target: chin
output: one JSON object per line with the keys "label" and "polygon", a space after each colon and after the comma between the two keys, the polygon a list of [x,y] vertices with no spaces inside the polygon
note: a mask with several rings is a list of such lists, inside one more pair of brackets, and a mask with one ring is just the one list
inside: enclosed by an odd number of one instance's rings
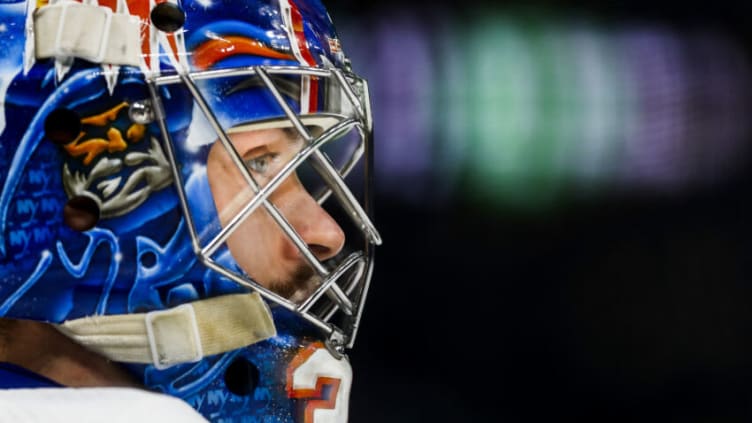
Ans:
{"label": "chin", "polygon": [[288,299],[292,302],[298,304],[299,304],[307,298],[311,291],[307,290],[299,289],[294,292]]}
{"label": "chin", "polygon": [[308,278],[304,281],[295,281],[294,284],[296,288],[287,298],[291,301],[297,304],[301,303],[309,297],[319,286],[321,282],[321,278],[317,276],[313,276]]}

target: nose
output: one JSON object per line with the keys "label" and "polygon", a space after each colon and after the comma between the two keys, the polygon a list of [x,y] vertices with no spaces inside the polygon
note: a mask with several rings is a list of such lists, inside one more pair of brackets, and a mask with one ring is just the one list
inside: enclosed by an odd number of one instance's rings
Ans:
{"label": "nose", "polygon": [[[345,240],[345,235],[342,229],[330,214],[322,208],[298,181],[292,191],[288,191],[290,201],[286,203],[284,214],[292,226],[318,259],[322,261],[333,257],[342,250]],[[300,251],[291,242],[287,242],[284,254],[289,258],[300,258]]]}

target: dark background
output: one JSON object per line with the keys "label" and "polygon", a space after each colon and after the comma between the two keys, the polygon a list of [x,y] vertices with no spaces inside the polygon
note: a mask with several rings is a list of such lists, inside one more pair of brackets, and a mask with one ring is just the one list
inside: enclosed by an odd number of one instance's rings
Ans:
{"label": "dark background", "polygon": [[[376,221],[385,242],[377,251],[377,266],[359,338],[350,355],[355,372],[350,412],[352,422],[530,422],[596,418],[602,421],[664,421],[740,422],[752,419],[752,271],[749,259],[752,244],[751,207],[748,192],[752,174],[747,165],[712,184],[676,191],[612,189],[584,198],[574,196],[542,209],[524,210],[489,207],[458,192],[440,202],[413,202],[387,185],[376,183]],[[650,21],[678,31],[699,26],[719,27],[749,50],[752,8],[748,2],[616,2],[570,1],[566,2],[535,2],[541,13],[585,13],[615,22]],[[368,2],[341,0],[327,2],[334,20],[368,31],[369,23],[406,9],[433,14],[461,15],[476,7],[498,10],[521,4],[504,2]],[[376,167],[384,158],[378,154],[380,120],[376,114]]]}

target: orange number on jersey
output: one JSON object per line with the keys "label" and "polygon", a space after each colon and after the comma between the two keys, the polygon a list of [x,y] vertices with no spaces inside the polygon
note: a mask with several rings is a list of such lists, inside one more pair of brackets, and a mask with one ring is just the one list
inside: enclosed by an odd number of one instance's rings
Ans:
{"label": "orange number on jersey", "polygon": [[336,359],[320,341],[310,345],[299,353],[292,361],[287,371],[287,392],[289,397],[306,400],[304,423],[324,423],[347,422],[349,394],[352,377],[352,371],[347,358]]}

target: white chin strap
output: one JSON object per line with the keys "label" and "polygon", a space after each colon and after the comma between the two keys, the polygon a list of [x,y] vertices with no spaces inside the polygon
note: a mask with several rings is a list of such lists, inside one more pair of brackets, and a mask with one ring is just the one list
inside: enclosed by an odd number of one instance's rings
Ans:
{"label": "white chin strap", "polygon": [[112,360],[122,362],[153,364],[159,370],[178,364],[198,361],[206,356],[238,349],[275,336],[276,331],[270,309],[258,293],[226,295],[184,304],[171,309],[135,314],[93,316],[68,321],[56,326],[62,333],[84,346]]}

